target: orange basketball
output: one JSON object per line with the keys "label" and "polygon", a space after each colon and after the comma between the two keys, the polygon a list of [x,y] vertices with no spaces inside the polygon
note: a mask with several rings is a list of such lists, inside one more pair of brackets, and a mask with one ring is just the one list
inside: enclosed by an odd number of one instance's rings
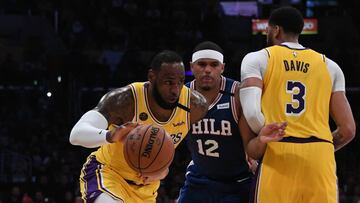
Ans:
{"label": "orange basketball", "polygon": [[175,151],[173,142],[170,136],[166,132],[163,128],[155,125],[140,125],[129,132],[128,136],[126,138],[124,146],[124,152],[125,158],[129,166],[134,170],[138,172],[143,175],[150,175],[155,174],[162,171],[168,167],[171,163],[173,159]]}

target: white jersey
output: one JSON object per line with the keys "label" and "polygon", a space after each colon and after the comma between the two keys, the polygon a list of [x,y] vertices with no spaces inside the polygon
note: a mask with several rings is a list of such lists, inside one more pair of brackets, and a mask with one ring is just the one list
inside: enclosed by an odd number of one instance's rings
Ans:
{"label": "white jersey", "polygon": [[[254,77],[258,78],[262,80],[264,76],[267,66],[269,56],[266,48],[258,51],[249,53],[245,56],[242,62],[241,67],[241,81],[247,78]],[[326,64],[331,76],[332,86],[332,92],[341,91],[345,91],[345,80],[344,75],[342,71],[339,66],[335,62],[328,58],[325,58]],[[285,42],[281,44],[291,48],[300,49],[306,49],[301,44],[290,42]]]}

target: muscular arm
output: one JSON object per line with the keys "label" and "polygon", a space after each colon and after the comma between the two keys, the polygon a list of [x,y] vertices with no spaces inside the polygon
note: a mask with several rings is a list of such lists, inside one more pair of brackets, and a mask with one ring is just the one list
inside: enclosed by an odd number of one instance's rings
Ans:
{"label": "muscular arm", "polygon": [[208,110],[208,104],[206,98],[201,94],[195,90],[191,90],[190,107],[190,123],[192,124],[197,122],[205,116]]}
{"label": "muscular arm", "polygon": [[263,80],[262,82],[263,75],[267,66],[267,62],[268,58],[266,50],[260,50],[262,51],[253,52],[246,55],[243,60],[241,66],[241,81],[240,97],[243,113],[246,118],[248,123],[251,128],[255,133],[259,133],[260,129],[264,126],[265,120],[264,116],[261,111],[261,100],[263,85]]}
{"label": "muscular arm", "polygon": [[111,91],[103,96],[99,103],[98,104],[95,109],[99,112],[105,117],[109,124],[113,124],[120,125],[132,120],[134,115],[134,101],[132,93],[130,86],[126,86],[126,87],[119,88]]}
{"label": "muscular arm", "polygon": [[[255,134],[249,125],[247,120],[241,110],[238,115],[239,115],[239,119],[238,126],[242,137],[243,143],[244,148],[247,155],[253,159],[258,160],[262,158],[265,152],[268,142],[271,142],[281,140],[285,133],[285,129],[287,124],[286,122],[280,123],[274,123],[266,125],[260,128],[259,135]],[[236,101],[237,109],[242,109],[241,104],[237,96]],[[236,87],[235,94],[236,96],[239,91]]]}
{"label": "muscular arm", "polygon": [[335,122],[337,126],[337,128],[333,133],[333,140],[334,146],[336,151],[340,149],[351,141],[355,136],[356,127],[352,112],[344,91],[339,91],[332,93],[332,94],[330,102],[330,113],[332,118]]}
{"label": "muscular arm", "polygon": [[[134,112],[134,102],[131,90],[129,86],[113,90],[103,96],[96,108],[85,113],[75,125],[72,130],[70,134],[69,140],[71,144],[83,146],[89,148],[99,147],[99,146],[117,141],[119,141],[123,134],[130,131],[134,125],[129,124],[123,125],[125,123],[132,120]],[[109,132],[111,131],[106,130],[109,124],[114,124],[119,126],[116,130]]]}

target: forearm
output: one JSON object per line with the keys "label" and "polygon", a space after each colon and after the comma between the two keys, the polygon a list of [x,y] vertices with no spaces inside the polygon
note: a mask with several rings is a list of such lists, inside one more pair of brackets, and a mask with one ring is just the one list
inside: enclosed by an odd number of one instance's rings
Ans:
{"label": "forearm", "polygon": [[264,116],[261,111],[261,101],[262,89],[254,86],[255,87],[250,87],[244,88],[240,90],[240,99],[242,107],[243,113],[252,131],[258,134],[261,129],[264,125],[265,124],[265,120]]}
{"label": "forearm", "polygon": [[258,136],[250,140],[247,146],[247,155],[256,160],[258,160],[262,158],[265,152],[267,146],[268,145],[260,140],[260,136]]}
{"label": "forearm", "polygon": [[76,124],[71,131],[69,139],[70,143],[74,145],[78,145],[89,148],[94,148],[109,143],[106,139],[108,123],[104,116],[102,116],[98,111],[91,110],[83,115],[82,117]]}

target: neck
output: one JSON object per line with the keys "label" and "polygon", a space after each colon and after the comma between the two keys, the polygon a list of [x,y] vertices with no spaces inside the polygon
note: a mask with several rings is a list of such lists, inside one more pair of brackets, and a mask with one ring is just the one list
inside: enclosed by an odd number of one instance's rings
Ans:
{"label": "neck", "polygon": [[279,40],[280,43],[279,44],[286,42],[298,43],[298,36],[288,35],[283,35]]}
{"label": "neck", "polygon": [[213,103],[217,96],[220,90],[221,86],[221,78],[219,78],[216,85],[214,87],[207,90],[205,90],[199,87],[195,80],[195,90],[196,90],[202,94],[205,97],[209,104]]}

